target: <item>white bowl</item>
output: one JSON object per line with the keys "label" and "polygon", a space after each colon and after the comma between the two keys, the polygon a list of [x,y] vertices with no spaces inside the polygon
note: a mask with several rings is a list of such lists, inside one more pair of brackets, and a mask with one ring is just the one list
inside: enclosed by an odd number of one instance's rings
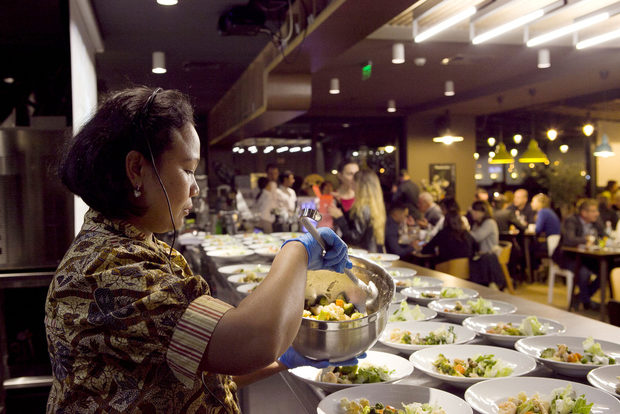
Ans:
{"label": "white bowl", "polygon": [[[389,371],[393,371],[390,375],[390,379],[383,383],[391,383],[402,379],[409,376],[413,371],[413,365],[406,359],[394,354],[375,351],[367,351],[367,357],[359,360],[359,364],[368,363],[377,366],[385,366]],[[307,366],[303,366],[288,370],[292,375],[307,383],[321,388],[328,392],[334,392],[342,389],[361,386],[363,384],[338,384],[319,381],[318,378],[323,369]]]}
{"label": "white bowl", "polygon": [[218,270],[220,273],[229,275],[241,273],[246,273],[250,272],[259,273],[267,273],[270,269],[270,265],[266,265],[253,263],[241,263],[243,264],[226,265],[228,266],[219,267]]}
{"label": "white bowl", "polygon": [[[434,300],[443,299],[440,296],[441,291],[449,287],[408,287],[402,291],[403,295],[411,299],[415,302],[425,305]],[[476,298],[480,295],[476,290],[467,288],[455,288],[457,289],[461,289],[463,295],[453,298],[463,301]],[[424,294],[433,295],[436,297],[425,297]]]}
{"label": "white bowl", "polygon": [[236,290],[240,293],[245,296],[249,295],[259,284],[260,283],[250,283],[248,284],[244,284],[237,286]]}
{"label": "white bowl", "polygon": [[413,337],[417,332],[423,337],[427,336],[430,332],[445,327],[445,328],[452,327],[456,336],[454,344],[461,344],[466,343],[474,339],[476,335],[474,332],[459,325],[441,322],[418,322],[408,321],[406,322],[389,322],[378,340],[385,345],[403,351],[413,352],[424,348],[438,346],[440,345],[423,345],[407,344],[391,342],[389,339],[391,332],[395,329],[405,330],[411,332]]}
{"label": "white bowl", "polygon": [[483,355],[492,354],[499,360],[503,361],[514,370],[509,377],[515,377],[527,374],[535,369],[537,365],[535,359],[516,351],[498,347],[481,345],[439,345],[432,347],[426,348],[413,353],[410,357],[410,361],[414,364],[415,368],[420,370],[428,375],[460,388],[464,388],[481,381],[489,380],[491,378],[478,377],[474,378],[464,377],[459,377],[443,374],[437,371],[433,364],[441,353],[451,361],[457,358],[466,360],[477,355]]}
{"label": "white bowl", "polygon": [[[549,359],[539,357],[544,349],[549,348],[557,349],[557,344],[563,344],[567,345],[568,349],[573,352],[578,352],[583,355],[583,348],[582,344],[586,337],[559,336],[551,335],[553,336],[540,336],[524,338],[519,340],[515,343],[515,349],[538,360],[554,371],[567,376],[585,378],[588,372],[602,365],[562,362],[556,361]],[[620,362],[620,344],[594,339],[594,341],[600,343],[603,352]]]}
{"label": "white bowl", "polygon": [[[465,304],[467,302],[457,299],[442,299],[431,301],[428,305],[429,308],[436,311],[440,315],[448,319],[459,323],[471,316],[478,316],[478,314],[465,314],[446,311],[446,309],[453,309],[457,301]],[[499,315],[513,313],[517,310],[516,306],[506,302],[494,300],[490,300],[491,303],[496,315]]]}
{"label": "white bowl", "polygon": [[395,284],[397,288],[420,287],[441,287],[444,282],[440,279],[428,276],[419,276],[415,275],[417,276],[395,279],[394,280]]}
{"label": "white bowl", "polygon": [[406,278],[408,278],[417,274],[417,271],[414,269],[402,267],[390,267],[387,271],[390,276],[395,279]]}
{"label": "white bowl", "polygon": [[[482,315],[469,317],[463,321],[462,325],[487,339],[491,342],[500,346],[513,347],[516,341],[528,336],[522,336],[495,334],[486,331],[499,323],[511,323],[517,327],[529,315],[515,314],[507,314],[505,315]],[[548,330],[545,335],[563,334],[566,330],[565,326],[558,322],[547,318],[537,317],[538,321],[542,324],[548,324]]]}
{"label": "white bowl", "polygon": [[592,370],[587,375],[587,381],[595,387],[610,393],[614,395],[618,398],[620,398],[620,392],[618,392],[618,388],[620,385],[620,365],[616,364],[617,365],[602,366]]}
{"label": "white bowl", "polygon": [[227,248],[214,250],[206,252],[207,256],[216,258],[232,260],[250,256],[254,254],[254,251],[243,247],[234,247],[232,248]]}
{"label": "white bowl", "polygon": [[[423,320],[422,318],[412,322],[421,321],[425,321],[433,319],[437,316],[437,312],[434,311],[428,308],[423,306],[419,306],[419,309],[424,316]],[[388,311],[388,323],[395,323],[393,322],[389,322],[389,318],[400,308],[400,302],[396,303],[393,303],[389,306]],[[409,309],[415,308],[416,305],[412,305],[408,304]]]}
{"label": "white bowl", "polygon": [[608,414],[620,412],[620,402],[612,396],[593,387],[579,383],[552,378],[527,377],[517,378],[508,377],[489,380],[472,385],[465,393],[465,399],[476,411],[482,414],[498,414],[498,405],[512,397],[517,397],[518,392],[525,392],[528,397],[532,397],[536,393],[549,396],[553,390],[565,387],[570,384],[578,396],[584,394],[588,403],[594,403],[590,414]]}
{"label": "white bowl", "polygon": [[341,390],[325,397],[319,404],[317,408],[317,414],[340,414],[344,412],[340,407],[340,403],[343,398],[351,400],[357,400],[363,398],[367,399],[373,405],[378,402],[398,408],[402,408],[402,403],[408,404],[414,402],[435,404],[444,409],[447,414],[472,414],[472,408],[462,399],[448,392],[436,389],[412,385],[394,384],[370,384]]}
{"label": "white bowl", "polygon": [[[227,280],[231,283],[238,285],[252,283],[261,283],[259,282],[248,282],[243,280],[246,276],[247,278],[247,273],[238,273],[240,274],[235,274],[227,277]],[[268,273],[255,273],[256,277],[262,278],[261,279],[260,281],[265,278]]]}

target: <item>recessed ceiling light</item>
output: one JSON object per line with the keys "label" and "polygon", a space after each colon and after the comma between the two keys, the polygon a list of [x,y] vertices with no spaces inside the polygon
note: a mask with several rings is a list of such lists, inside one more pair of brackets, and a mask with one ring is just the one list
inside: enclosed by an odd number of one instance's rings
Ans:
{"label": "recessed ceiling light", "polygon": [[157,3],[164,6],[169,6],[176,5],[178,2],[178,0],[157,0]]}

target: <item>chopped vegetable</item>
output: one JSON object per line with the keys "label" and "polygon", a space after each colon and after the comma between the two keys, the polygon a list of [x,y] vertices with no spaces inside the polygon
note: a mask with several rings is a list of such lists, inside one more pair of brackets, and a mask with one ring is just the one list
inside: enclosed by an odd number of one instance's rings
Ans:
{"label": "chopped vegetable", "polygon": [[590,414],[593,403],[588,403],[584,394],[578,397],[573,389],[571,383],[564,388],[558,388],[552,391],[549,397],[535,393],[532,397],[528,398],[524,392],[520,392],[516,397],[512,397],[498,405],[499,410],[497,414]]}
{"label": "chopped vegetable", "polygon": [[369,363],[361,363],[360,365],[331,367],[326,368],[319,372],[317,380],[324,382],[343,384],[360,384],[375,383],[388,381],[392,378],[390,376],[393,372],[393,370],[389,370],[384,366],[376,366]]}
{"label": "chopped vegetable", "polygon": [[412,333],[409,331],[396,328],[390,332],[389,340],[390,342],[415,345],[428,345],[453,344],[456,340],[456,335],[454,332],[454,326],[449,326],[446,330],[446,326],[442,326],[439,328],[430,332],[426,336],[422,337],[420,333],[416,333],[412,338]]}
{"label": "chopped vegetable", "polygon": [[468,300],[465,306],[460,301],[456,301],[454,308],[445,308],[444,311],[448,312],[466,314],[492,314],[496,313],[494,309],[491,301],[479,298],[475,301]]}
{"label": "chopped vegetable", "polygon": [[549,324],[545,323],[544,325],[539,322],[536,316],[529,316],[522,320],[521,324],[517,327],[511,323],[505,323],[501,322],[487,329],[487,333],[504,335],[519,336],[531,336],[544,335],[550,330]]}
{"label": "chopped vegetable", "polygon": [[588,337],[582,344],[584,351],[583,355],[577,352],[572,351],[568,349],[567,345],[563,344],[558,344],[557,349],[549,347],[544,349],[541,353],[540,358],[549,359],[560,362],[576,363],[598,365],[612,365],[616,363],[614,358],[605,354],[602,349],[599,343],[595,342],[592,337]]}
{"label": "chopped vegetable", "polygon": [[351,401],[346,398],[342,398],[340,402],[340,406],[344,414],[446,414],[445,410],[436,404],[414,402],[406,404],[407,403],[401,403],[403,409],[398,409],[389,405],[378,402],[371,406],[370,402],[367,399],[363,398]]}
{"label": "chopped vegetable", "polygon": [[316,305],[305,308],[302,315],[304,317],[324,321],[343,321],[362,318],[365,315],[357,311],[352,303],[348,303],[343,297],[339,297],[332,303],[324,296],[320,296],[317,301]]}
{"label": "chopped vegetable", "polygon": [[389,318],[389,322],[402,321],[413,321],[425,319],[425,315],[420,309],[419,304],[411,308],[408,305],[406,299],[401,301],[398,311],[397,309]]}
{"label": "chopped vegetable", "polygon": [[495,358],[493,354],[481,355],[477,355],[466,360],[455,358],[453,363],[441,353],[438,357],[433,365],[439,373],[452,376],[474,378],[490,378],[508,376],[513,373],[513,368],[509,366],[504,362]]}

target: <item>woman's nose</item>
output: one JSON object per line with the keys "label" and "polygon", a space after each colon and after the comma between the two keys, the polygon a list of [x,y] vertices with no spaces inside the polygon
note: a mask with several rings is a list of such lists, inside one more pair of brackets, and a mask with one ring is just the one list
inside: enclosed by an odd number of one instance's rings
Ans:
{"label": "woman's nose", "polygon": [[194,179],[193,183],[190,188],[190,197],[195,197],[199,195],[200,193],[200,188],[195,179]]}

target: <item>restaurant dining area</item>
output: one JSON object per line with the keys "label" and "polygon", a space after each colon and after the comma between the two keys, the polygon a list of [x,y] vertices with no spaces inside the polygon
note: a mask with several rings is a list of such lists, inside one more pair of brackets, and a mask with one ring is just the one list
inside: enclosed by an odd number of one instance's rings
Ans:
{"label": "restaurant dining area", "polygon": [[0,6],[0,264],[0,414],[137,413],[478,414],[620,414],[620,0],[138,0],[23,0]]}

